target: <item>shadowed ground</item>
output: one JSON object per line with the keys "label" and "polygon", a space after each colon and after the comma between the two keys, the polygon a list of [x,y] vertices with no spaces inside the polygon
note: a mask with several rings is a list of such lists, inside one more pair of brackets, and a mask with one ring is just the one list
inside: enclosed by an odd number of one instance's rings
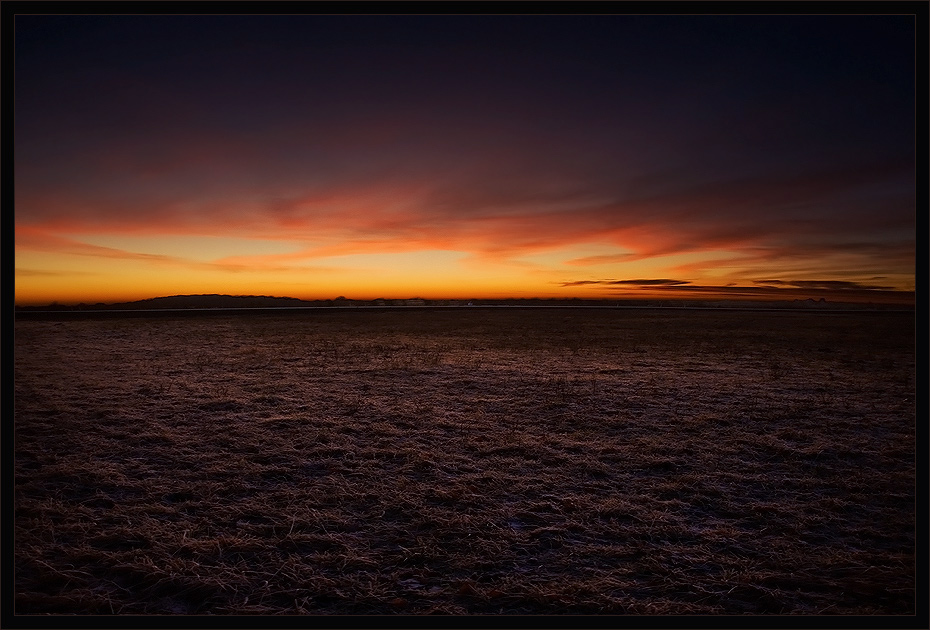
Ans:
{"label": "shadowed ground", "polygon": [[15,613],[346,614],[422,613],[589,614],[914,614],[915,520],[914,313],[832,313],[461,308],[444,311],[375,311],[17,322],[15,330]]}

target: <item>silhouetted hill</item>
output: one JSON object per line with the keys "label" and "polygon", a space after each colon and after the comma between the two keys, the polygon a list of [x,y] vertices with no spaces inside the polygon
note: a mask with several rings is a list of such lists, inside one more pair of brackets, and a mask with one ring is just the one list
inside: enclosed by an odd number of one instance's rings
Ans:
{"label": "silhouetted hill", "polygon": [[141,309],[209,308],[258,308],[308,306],[317,304],[290,297],[256,296],[239,296],[211,294],[203,295],[179,295],[153,298],[111,305],[112,308]]}
{"label": "silhouetted hill", "polygon": [[742,309],[773,308],[784,309],[851,310],[876,309],[880,310],[913,308],[913,305],[833,302],[822,299],[813,299],[784,301],[742,300],[598,299],[563,298],[559,299],[529,298],[451,300],[434,300],[418,298],[394,299],[354,300],[340,296],[334,299],[318,300],[303,300],[291,297],[259,296],[240,296],[213,294],[200,294],[157,297],[128,302],[67,305],[55,303],[45,306],[17,306],[16,311],[22,313],[36,312],[83,311],[142,311],[163,310],[256,309],[316,307],[353,307],[516,306],[634,307],[645,308],[733,308]]}
{"label": "silhouetted hill", "polygon": [[112,303],[80,304],[73,306],[60,305],[56,303],[47,306],[17,307],[17,310],[60,310],[64,311],[83,310],[141,310],[186,309],[237,308],[262,308],[316,306],[324,305],[330,301],[306,301],[290,297],[258,296],[239,296],[212,294],[202,294],[200,295],[179,295],[159,297],[127,302]]}

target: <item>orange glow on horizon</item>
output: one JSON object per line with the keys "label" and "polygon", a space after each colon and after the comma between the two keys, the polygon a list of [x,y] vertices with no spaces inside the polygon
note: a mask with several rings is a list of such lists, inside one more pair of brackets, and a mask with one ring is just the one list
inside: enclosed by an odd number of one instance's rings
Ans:
{"label": "orange glow on horizon", "polygon": [[[15,226],[15,303],[19,305],[116,303],[164,296],[201,294],[264,295],[320,301],[341,296],[357,300],[421,298],[436,299],[577,298],[588,299],[799,299],[824,297],[836,301],[907,301],[899,292],[914,290],[913,253],[907,240],[899,240],[882,276],[874,273],[869,255],[837,247],[793,250],[789,244],[768,243],[748,230],[712,230],[710,223],[691,235],[661,216],[631,227],[613,224],[614,206],[544,212],[521,206],[492,216],[437,215],[417,206],[417,196],[376,206],[377,194],[369,192],[348,197],[327,196],[323,209],[306,200],[283,211],[255,211],[250,219],[244,205],[201,213],[194,226],[173,215],[146,217],[134,229],[120,216],[108,227],[72,219],[22,222]],[[341,212],[369,202],[372,211]]]}

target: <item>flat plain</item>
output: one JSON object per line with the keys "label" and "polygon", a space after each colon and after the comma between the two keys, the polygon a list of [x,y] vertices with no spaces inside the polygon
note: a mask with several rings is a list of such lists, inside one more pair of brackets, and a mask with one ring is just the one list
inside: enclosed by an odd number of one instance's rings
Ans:
{"label": "flat plain", "polygon": [[362,614],[911,615],[915,613],[915,313],[460,307],[448,309],[366,309],[225,315],[24,319],[15,321],[14,577],[16,614],[145,614],[358,615]]}

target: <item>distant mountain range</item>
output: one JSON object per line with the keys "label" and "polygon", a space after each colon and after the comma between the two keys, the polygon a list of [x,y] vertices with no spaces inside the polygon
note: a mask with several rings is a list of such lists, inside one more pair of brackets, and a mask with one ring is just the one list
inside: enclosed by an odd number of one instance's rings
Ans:
{"label": "distant mountain range", "polygon": [[316,306],[317,303],[289,297],[257,296],[239,296],[212,294],[200,295],[178,295],[152,298],[109,305],[108,308],[132,309],[175,309],[198,308],[260,308],[283,307]]}
{"label": "distant mountain range", "polygon": [[318,300],[303,300],[291,297],[243,295],[198,294],[196,295],[177,295],[151,298],[128,302],[67,305],[55,303],[43,306],[16,306],[17,310],[155,310],[178,309],[211,309],[290,308],[338,306],[411,306],[434,305],[457,305],[464,302],[456,300],[424,300],[419,298],[401,299],[352,300],[341,296],[334,299]]}
{"label": "distant mountain range", "polygon": [[259,296],[240,296],[213,294],[202,294],[198,295],[179,295],[159,297],[127,302],[68,305],[60,305],[56,303],[46,306],[17,307],[18,310],[151,310],[174,309],[246,308],[303,307],[325,305],[333,300],[321,301],[307,301],[289,297]]}
{"label": "distant mountain range", "polygon": [[667,307],[743,308],[783,308],[846,309],[887,308],[887,306],[861,303],[855,304],[812,299],[784,301],[724,300],[610,299],[557,298],[553,299],[533,298],[450,300],[432,300],[419,298],[395,299],[353,300],[341,296],[334,299],[320,300],[303,300],[291,297],[259,296],[241,296],[210,294],[178,295],[152,298],[129,302],[68,305],[52,304],[45,306],[17,306],[16,311],[22,312],[37,311],[87,311],[140,310],[207,309],[257,309],[280,308],[335,307],[374,307],[455,306],[600,306]]}

